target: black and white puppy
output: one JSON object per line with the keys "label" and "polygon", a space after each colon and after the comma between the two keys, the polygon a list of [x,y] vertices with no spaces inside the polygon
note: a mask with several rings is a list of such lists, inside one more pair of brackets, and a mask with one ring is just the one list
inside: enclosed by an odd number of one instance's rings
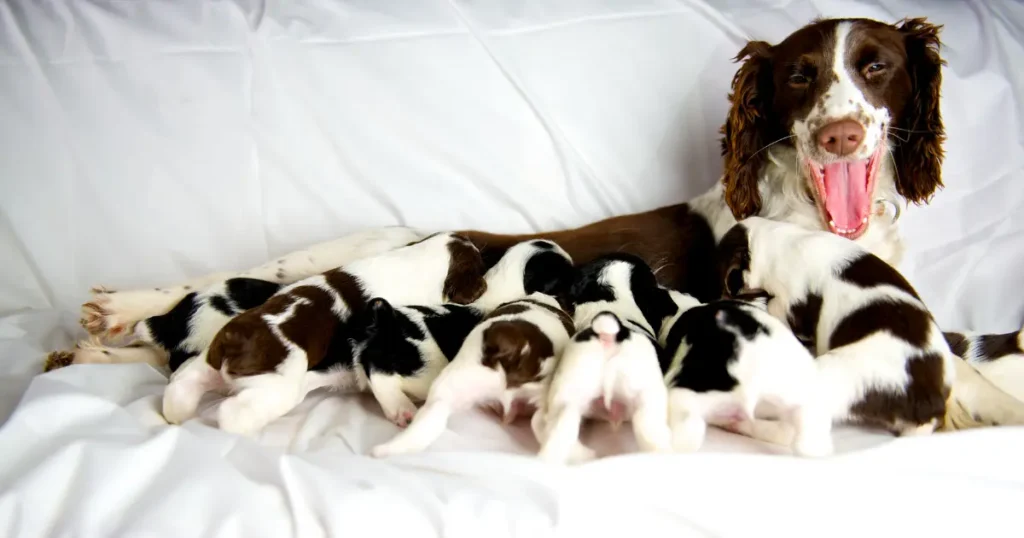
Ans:
{"label": "black and white puppy", "polygon": [[[849,421],[881,427],[897,434],[930,433],[939,426],[970,427],[978,424],[964,409],[996,409],[996,423],[1024,424],[1024,404],[995,388],[953,353],[920,297],[899,272],[855,243],[829,233],[813,232],[790,224],[754,217],[736,224],[720,241],[720,265],[728,294],[739,295],[752,290],[763,290],[771,296],[767,308],[774,317],[787,322],[797,336],[814,347],[819,372],[817,406],[834,421]],[[970,398],[966,405],[954,404],[957,398]]]}
{"label": "black and white puppy", "polygon": [[198,354],[209,345],[218,331],[231,319],[240,313],[259,306],[281,289],[280,284],[263,280],[247,278],[233,278],[213,285],[206,290],[189,293],[167,313],[147,318],[135,326],[134,335],[137,339],[166,351],[169,356],[168,366],[172,372],[188,359]]}
{"label": "black and white puppy", "polygon": [[[407,246],[364,259],[284,287],[265,302],[230,319],[213,338],[209,346],[174,372],[164,393],[163,414],[170,423],[179,423],[193,416],[202,395],[212,390],[233,392],[218,408],[218,424],[221,429],[237,433],[253,433],[289,411],[302,400],[310,387],[308,373],[326,363],[332,363],[351,353],[349,320],[364,313],[372,297],[384,297],[399,304],[440,304],[444,302],[469,303],[479,298],[486,289],[482,258],[474,245],[458,234],[434,234]],[[385,386],[391,379],[379,378]]]}
{"label": "black and white puppy", "polygon": [[[372,299],[364,313],[348,321],[346,337],[350,343],[335,342],[335,348],[346,348],[341,352],[329,354],[330,359],[315,366],[306,375],[306,392],[323,386],[346,390],[371,390],[388,418],[401,427],[406,426],[416,412],[416,403],[424,401],[435,378],[455,358],[468,334],[500,304],[521,299],[533,293],[560,295],[569,287],[573,270],[571,259],[561,248],[549,241],[537,240],[513,245],[484,276],[487,288],[484,294],[469,305],[446,304],[434,306],[394,306],[381,297]],[[504,411],[507,420],[511,420],[519,409],[512,398]]]}
{"label": "black and white puppy", "polygon": [[793,451],[799,455],[822,456],[831,453],[831,418],[814,411],[817,369],[812,355],[784,323],[768,314],[762,306],[743,301],[725,300],[702,304],[690,295],[670,290],[672,299],[680,310],[662,324],[659,339],[669,360],[665,380],[669,388],[669,409],[674,451],[693,452],[702,446],[708,423],[756,438],[778,440],[779,436],[776,424],[756,418],[755,409],[762,400],[774,406],[795,435],[791,437]]}
{"label": "black and white puppy", "polygon": [[943,334],[954,353],[963,358],[995,385],[1018,400],[1024,401],[1024,330],[1001,334],[982,334],[947,332]]}
{"label": "black and white puppy", "polygon": [[663,289],[658,286],[655,275],[641,259],[631,255],[615,254],[601,257],[583,266],[570,291],[570,297],[575,307],[574,322],[577,331],[563,352],[549,383],[543,404],[534,417],[533,426],[541,446],[539,456],[545,460],[558,463],[578,461],[581,453],[579,437],[581,421],[584,417],[607,420],[616,428],[623,420],[630,420],[638,444],[642,451],[661,452],[670,450],[670,432],[668,426],[668,399],[655,329],[677,309]]}

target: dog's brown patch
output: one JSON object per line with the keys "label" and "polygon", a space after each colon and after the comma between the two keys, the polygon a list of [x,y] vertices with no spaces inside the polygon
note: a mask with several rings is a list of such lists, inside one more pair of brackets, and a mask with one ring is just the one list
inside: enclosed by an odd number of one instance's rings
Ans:
{"label": "dog's brown patch", "polygon": [[969,349],[969,340],[964,334],[953,332],[945,332],[943,335],[953,353],[962,358],[967,359],[966,355]]}
{"label": "dog's brown patch", "polygon": [[366,294],[360,281],[354,276],[340,269],[336,269],[323,274],[328,285],[336,291],[348,307],[351,315],[357,315],[364,311],[370,298]]}
{"label": "dog's brown patch", "polygon": [[449,269],[444,283],[443,294],[446,301],[458,304],[468,304],[479,298],[488,289],[484,276],[486,271],[481,254],[477,247],[464,237],[455,234],[448,245],[450,256]]}
{"label": "dog's brown patch", "polygon": [[794,334],[805,344],[815,350],[817,343],[817,329],[821,313],[823,298],[817,294],[811,293],[806,298],[791,305],[787,316],[788,322]]}
{"label": "dog's brown patch", "polygon": [[977,337],[977,349],[976,354],[978,359],[984,361],[992,361],[1009,355],[1020,354],[1024,354],[1024,350],[1021,350],[1018,331],[1013,333],[997,334],[988,334]]}
{"label": "dog's brown patch", "polygon": [[932,320],[930,313],[912,304],[901,302],[879,301],[864,306],[848,314],[838,325],[831,334],[828,349],[833,349],[857,342],[877,332],[888,332],[916,347],[926,347]]}
{"label": "dog's brown patch", "polygon": [[657,277],[660,284],[689,294],[704,302],[721,298],[721,288],[713,260],[716,247],[711,228],[707,221],[684,203],[644,212],[611,218],[575,229],[520,235],[503,235],[477,231],[461,231],[480,249],[486,266],[491,268],[514,244],[535,239],[547,239],[553,241],[564,249],[576,264],[585,264],[613,251],[637,255],[652,267],[659,267]]}
{"label": "dog's brown patch", "polygon": [[909,379],[905,391],[892,391],[868,390],[862,400],[851,407],[851,415],[861,422],[887,429],[898,434],[910,427],[926,424],[933,421],[937,424],[943,423],[946,412],[947,400],[950,394],[950,387],[945,384],[943,359],[938,353],[929,353],[907,360],[906,369]]}
{"label": "dog's brown patch", "polygon": [[862,288],[871,288],[882,285],[888,285],[901,290],[919,300],[920,298],[916,291],[905,278],[894,268],[873,254],[865,254],[848,264],[839,275],[840,279]]}
{"label": "dog's brown patch", "polygon": [[500,365],[505,374],[507,386],[512,389],[529,382],[539,380],[543,361],[555,354],[551,340],[534,324],[523,320],[496,321],[483,332],[483,350],[482,363],[485,367],[496,369]]}

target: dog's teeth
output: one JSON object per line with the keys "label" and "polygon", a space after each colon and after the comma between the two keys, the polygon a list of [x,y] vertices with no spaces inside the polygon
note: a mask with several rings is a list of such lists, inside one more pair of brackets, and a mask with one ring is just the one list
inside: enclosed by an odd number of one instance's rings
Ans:
{"label": "dog's teeth", "polygon": [[868,217],[866,216],[864,217],[863,217],[861,222],[862,224],[866,224],[868,221]]}
{"label": "dog's teeth", "polygon": [[830,226],[834,228],[838,228],[832,219],[831,221],[830,219],[829,224]]}

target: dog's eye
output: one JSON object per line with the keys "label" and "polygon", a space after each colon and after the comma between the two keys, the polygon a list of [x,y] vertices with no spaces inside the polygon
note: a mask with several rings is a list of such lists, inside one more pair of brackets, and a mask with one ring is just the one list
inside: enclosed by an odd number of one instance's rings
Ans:
{"label": "dog's eye", "polygon": [[883,72],[887,67],[884,63],[878,62],[874,62],[867,65],[864,70],[865,76],[869,77],[877,75]]}
{"label": "dog's eye", "polygon": [[801,73],[793,73],[788,77],[788,82],[791,86],[798,87],[802,87],[807,85],[810,83],[810,79],[805,75]]}

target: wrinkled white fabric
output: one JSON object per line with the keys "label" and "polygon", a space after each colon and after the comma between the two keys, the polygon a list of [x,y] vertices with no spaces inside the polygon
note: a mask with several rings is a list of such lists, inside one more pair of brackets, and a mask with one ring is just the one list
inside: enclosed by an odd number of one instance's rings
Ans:
{"label": "wrinkled white fabric", "polygon": [[[865,16],[888,20],[920,15],[945,25],[944,116],[948,134],[945,187],[929,206],[905,210],[901,223],[909,249],[903,269],[947,329],[1018,330],[1024,318],[1024,219],[1018,210],[1024,200],[1024,73],[1024,10],[1018,2],[833,1],[561,0],[279,1],[11,0],[0,4],[0,254],[0,486],[0,534],[7,536],[335,536],[390,532],[475,536],[768,534],[827,536],[940,532],[944,535],[1015,535],[1024,486],[1024,430],[1013,428],[901,440],[848,427],[835,433],[842,456],[820,462],[792,459],[765,445],[716,431],[700,456],[618,456],[572,470],[550,468],[523,456],[536,449],[525,423],[505,429],[482,412],[456,417],[437,446],[420,456],[378,461],[360,455],[395,432],[371,399],[315,394],[255,440],[239,440],[196,421],[172,429],[158,415],[164,375],[144,365],[74,367],[35,378],[44,354],[80,338],[76,309],[94,283],[120,288],[166,284],[216,270],[246,268],[291,250],[365,227],[404,224],[428,229],[479,228],[508,233],[558,228],[686,200],[713,184],[721,170],[717,131],[724,118],[733,57],[748,37],[777,41],[816,16]],[[598,429],[584,438],[612,455],[632,450],[631,435]]]}

